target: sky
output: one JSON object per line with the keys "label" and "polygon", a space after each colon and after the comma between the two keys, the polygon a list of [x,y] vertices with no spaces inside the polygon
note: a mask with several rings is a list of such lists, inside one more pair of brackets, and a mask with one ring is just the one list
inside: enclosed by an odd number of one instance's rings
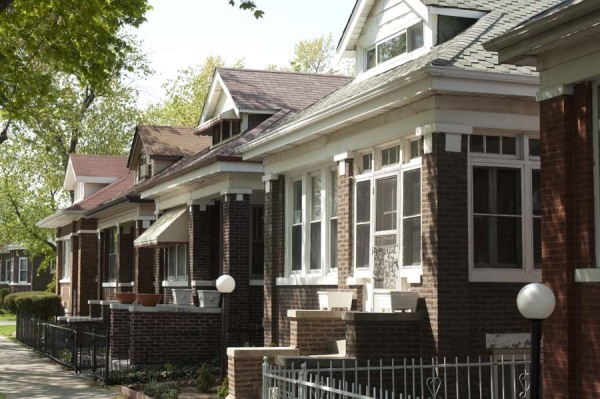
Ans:
{"label": "sky", "polygon": [[147,54],[154,75],[147,79],[136,82],[142,104],[158,101],[164,94],[160,86],[167,79],[177,77],[177,72],[189,66],[201,64],[208,55],[220,55],[228,65],[242,58],[246,68],[263,69],[269,64],[286,65],[293,56],[294,44],[300,40],[317,38],[332,33],[336,45],[352,10],[355,0],[254,0],[258,7],[265,12],[263,18],[257,20],[250,12],[231,7],[226,0],[150,0],[153,9],[146,14],[147,21],[135,33],[143,41],[142,48]]}

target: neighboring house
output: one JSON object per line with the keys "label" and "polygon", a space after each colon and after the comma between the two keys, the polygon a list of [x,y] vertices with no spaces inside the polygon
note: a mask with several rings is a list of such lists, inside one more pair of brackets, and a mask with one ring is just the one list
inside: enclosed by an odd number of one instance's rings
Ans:
{"label": "neighboring house", "polygon": [[571,0],[566,1],[499,37],[494,38],[486,44],[489,49],[498,51],[500,60],[504,62],[537,67],[540,74],[540,86],[537,97],[540,107],[541,130],[542,216],[542,281],[549,285],[556,295],[556,307],[552,316],[543,323],[544,369],[544,398],[596,398],[600,389],[600,317],[600,264],[597,257],[600,244],[599,118],[600,34],[600,3],[592,0]]}
{"label": "neighboring house", "polygon": [[138,250],[155,247],[157,253],[155,275],[158,292],[168,299],[173,288],[184,288],[214,290],[216,279],[222,274],[230,274],[236,281],[235,291],[231,294],[229,317],[229,344],[233,346],[246,343],[261,344],[263,340],[262,320],[263,308],[263,235],[264,195],[262,179],[263,167],[260,160],[243,161],[236,151],[239,146],[251,140],[274,123],[320,99],[349,81],[346,77],[217,68],[196,130],[196,140],[201,141],[208,137],[212,145],[193,156],[177,162],[160,174],[152,177],[137,189],[142,200],[153,199],[160,218],[133,242]]}
{"label": "neighboring house", "polygon": [[99,298],[98,282],[101,278],[98,267],[98,223],[96,219],[86,217],[85,212],[93,209],[131,186],[134,183],[127,167],[127,157],[87,155],[78,155],[72,154],[69,159],[63,188],[71,193],[73,204],[49,216],[37,223],[38,227],[56,229],[57,261],[56,271],[57,275],[56,293],[62,297],[62,304],[66,315],[88,315],[88,301]]}
{"label": "neighboring house", "polygon": [[25,247],[18,245],[5,245],[0,248],[0,288],[8,288],[12,293],[24,291],[45,291],[53,276],[54,270],[47,270],[39,271],[42,258],[38,257],[31,257],[26,251]]}
{"label": "neighboring house", "polygon": [[[246,161],[263,159],[266,187],[265,210],[265,345],[296,346],[299,333],[290,331],[289,309],[319,309],[318,291],[353,291],[353,309],[369,313],[389,309],[381,300],[392,291],[411,291],[419,294],[417,325],[400,331],[401,323],[381,323],[382,317],[347,314],[344,321],[355,323],[352,332],[345,331],[354,346],[348,354],[355,357],[456,356],[528,352],[528,323],[521,317],[514,303],[518,292],[526,282],[540,281],[540,179],[538,106],[534,103],[539,79],[532,68],[498,64],[496,55],[484,49],[482,43],[560,1],[484,1],[424,0],[387,1],[357,0],[338,47],[338,55],[356,59],[356,79],[315,104],[276,122],[238,150]],[[398,336],[384,345],[376,344],[382,336]]]}

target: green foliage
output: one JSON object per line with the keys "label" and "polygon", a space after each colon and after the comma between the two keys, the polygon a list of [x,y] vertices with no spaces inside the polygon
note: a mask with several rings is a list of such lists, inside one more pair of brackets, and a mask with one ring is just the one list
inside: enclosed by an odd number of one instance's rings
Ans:
{"label": "green foliage", "polygon": [[196,382],[198,392],[203,393],[209,393],[212,388],[214,384],[214,379],[213,375],[209,366],[205,362],[200,369]]}
{"label": "green foliage", "polygon": [[225,399],[229,394],[229,390],[228,377],[226,376],[223,380],[222,384],[218,387],[217,394],[218,398],[223,399]]}
{"label": "green foliage", "polygon": [[[174,79],[168,80],[162,85],[166,92],[166,100],[148,106],[142,117],[143,123],[150,124],[178,126],[196,126],[200,115],[213,78],[215,69],[226,65],[220,56],[208,56],[203,64],[186,68],[179,71],[179,75]],[[232,67],[243,68],[243,61],[239,59]]]}
{"label": "green foliage", "polygon": [[155,399],[176,399],[181,391],[181,388],[174,383],[170,382],[158,382],[154,381],[147,384],[144,388],[143,393]]}
{"label": "green foliage", "polygon": [[0,308],[4,303],[4,298],[8,295],[10,294],[10,290],[7,288],[0,288]]}
{"label": "green foliage", "polygon": [[331,64],[335,51],[332,34],[313,39],[302,40],[295,44],[294,50],[295,56],[290,62],[290,66],[295,72],[314,73],[328,73],[332,72]]}
{"label": "green foliage", "polygon": [[[254,17],[257,19],[262,18],[264,14],[264,11],[257,9],[257,7],[254,1],[245,0],[241,0],[239,6],[239,8],[243,10],[247,10],[253,13]],[[230,5],[235,7],[236,5],[236,1],[234,0],[228,0],[228,1]]]}
{"label": "green foliage", "polygon": [[9,336],[14,336],[16,331],[16,325],[8,325],[6,326],[0,326],[0,335],[2,336],[11,337]]}
{"label": "green foliage", "polygon": [[153,381],[166,381],[183,379],[184,380],[190,380],[196,378],[199,372],[199,366],[181,363],[176,364],[168,364],[160,368],[135,369],[131,368],[125,372],[117,371],[112,371],[109,377],[110,383],[116,385],[141,384]]}
{"label": "green foliage", "polygon": [[7,309],[13,313],[20,313],[37,316],[45,319],[49,319],[57,315],[61,305],[60,298],[58,295],[46,292],[32,291],[14,293],[5,297],[4,302]]}

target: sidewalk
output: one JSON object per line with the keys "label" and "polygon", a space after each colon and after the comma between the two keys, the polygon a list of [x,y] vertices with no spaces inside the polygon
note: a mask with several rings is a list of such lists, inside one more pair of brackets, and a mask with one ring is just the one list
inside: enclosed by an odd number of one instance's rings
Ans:
{"label": "sidewalk", "polygon": [[0,394],[4,395],[5,399],[60,399],[68,398],[79,399],[112,399],[117,396],[117,392],[97,387],[91,387],[90,382],[78,377],[72,372],[62,370],[58,365],[51,363],[49,359],[41,357],[34,352],[0,335]]}

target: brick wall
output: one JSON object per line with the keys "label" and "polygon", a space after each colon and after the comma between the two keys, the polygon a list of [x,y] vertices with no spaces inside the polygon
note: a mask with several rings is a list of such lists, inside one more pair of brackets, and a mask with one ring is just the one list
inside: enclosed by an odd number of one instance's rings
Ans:
{"label": "brick wall", "polygon": [[86,316],[89,312],[88,300],[97,299],[98,291],[98,283],[97,279],[98,273],[98,243],[97,234],[87,233],[81,233],[78,237],[79,242],[78,265],[79,269],[77,275],[78,280],[77,284],[78,290],[77,306],[76,315]]}
{"label": "brick wall", "polygon": [[337,206],[338,227],[337,246],[338,286],[341,288],[347,288],[346,281],[353,273],[353,203],[353,182],[354,164],[353,159],[347,159],[339,162],[344,162],[345,174],[340,177],[338,172],[337,189],[337,196],[336,200]]}
{"label": "brick wall", "polygon": [[163,294],[163,302],[165,299],[164,291],[162,286],[162,282],[166,277],[168,273],[167,266],[168,268],[167,249],[159,247],[154,249],[154,292]]}
{"label": "brick wall", "polygon": [[543,323],[544,345],[544,393],[547,398],[595,398],[600,388],[600,378],[598,372],[600,361],[594,354],[600,353],[600,339],[597,333],[600,328],[598,298],[600,283],[574,283],[574,269],[595,266],[593,189],[593,156],[592,127],[593,115],[591,82],[574,86],[574,95],[557,97],[541,102],[542,237],[543,280],[551,287],[556,297],[556,307],[552,316]]}
{"label": "brick wall", "polygon": [[331,353],[332,342],[338,340],[342,340],[346,338],[346,325],[342,317],[344,312],[338,311],[293,311],[288,313],[288,317],[290,326],[290,347],[297,348],[301,356],[316,354],[322,354]]}
{"label": "brick wall", "polygon": [[[133,277],[134,281],[134,291],[141,293],[155,293],[154,280],[154,249],[146,247],[140,248],[135,247],[134,250],[134,273]],[[135,238],[139,237],[146,229],[143,228],[143,221],[136,221],[136,227]]]}
{"label": "brick wall", "polygon": [[129,354],[130,336],[130,319],[127,307],[123,306],[119,308],[113,308],[108,312],[110,323],[110,353],[111,359],[128,359]]}

